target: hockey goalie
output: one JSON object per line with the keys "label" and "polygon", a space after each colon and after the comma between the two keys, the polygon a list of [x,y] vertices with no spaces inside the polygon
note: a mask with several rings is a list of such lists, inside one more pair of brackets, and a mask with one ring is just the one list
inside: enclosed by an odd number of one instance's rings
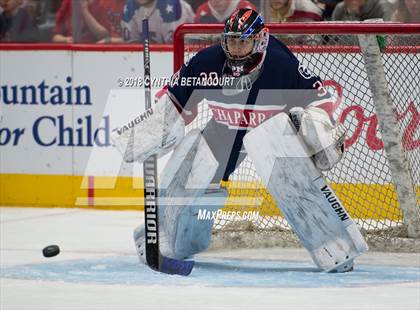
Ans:
{"label": "hockey goalie", "polygon": [[[183,259],[205,250],[210,245],[213,219],[204,220],[197,216],[200,209],[215,211],[223,207],[228,192],[219,186],[221,180],[226,181],[248,154],[252,158],[258,173],[290,225],[319,268],[328,272],[344,272],[353,270],[353,259],[368,249],[356,224],[350,217],[334,192],[325,181],[320,171],[331,169],[342,157],[345,131],[334,123],[331,100],[320,79],[304,67],[284,44],[270,35],[261,15],[250,9],[239,9],[226,22],[221,42],[200,51],[172,77],[171,84],[157,95],[154,106],[148,111],[147,116],[134,119],[126,130],[116,130],[113,135],[113,142],[127,162],[142,162],[152,155],[162,156],[173,151],[161,175],[159,183],[159,219],[160,249],[163,255],[177,259]],[[198,104],[204,102],[210,107],[212,117],[203,130],[194,130],[185,135],[185,126],[196,117]],[[145,230],[142,224],[134,232],[136,248],[141,261],[145,262]]]}

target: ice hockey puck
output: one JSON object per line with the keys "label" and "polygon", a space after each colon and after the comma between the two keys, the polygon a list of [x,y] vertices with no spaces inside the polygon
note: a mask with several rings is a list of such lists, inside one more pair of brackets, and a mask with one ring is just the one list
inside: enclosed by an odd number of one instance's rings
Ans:
{"label": "ice hockey puck", "polygon": [[44,257],[53,257],[59,254],[60,252],[60,248],[56,245],[50,245],[46,247],[42,250],[42,252]]}

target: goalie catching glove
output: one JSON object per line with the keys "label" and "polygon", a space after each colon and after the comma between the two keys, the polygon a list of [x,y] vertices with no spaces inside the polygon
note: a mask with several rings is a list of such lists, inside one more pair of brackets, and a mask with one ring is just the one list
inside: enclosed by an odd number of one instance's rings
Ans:
{"label": "goalie catching glove", "polygon": [[163,94],[152,107],[136,117],[132,120],[119,128],[112,130],[111,139],[114,145],[123,156],[124,161],[129,162],[135,162],[133,161],[143,162],[150,156],[155,155],[162,157],[174,148],[181,140],[184,136],[185,123],[170,99],[167,94]]}
{"label": "goalie catching glove", "polygon": [[305,143],[310,153],[317,168],[323,171],[330,170],[339,162],[343,155],[344,151],[344,142],[346,131],[342,124],[335,126],[333,125],[327,112],[321,108],[315,107],[310,107],[306,109],[299,107],[290,109],[290,117],[299,134]]}

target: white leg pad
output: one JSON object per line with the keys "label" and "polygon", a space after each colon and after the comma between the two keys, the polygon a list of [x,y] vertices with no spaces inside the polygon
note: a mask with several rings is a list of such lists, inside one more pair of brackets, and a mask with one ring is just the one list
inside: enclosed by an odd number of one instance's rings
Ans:
{"label": "white leg pad", "polygon": [[[197,197],[198,206],[185,207],[180,212],[176,226],[174,225],[176,233],[175,244],[172,238],[168,240],[167,236],[163,229],[160,229],[160,250],[163,255],[174,258],[182,259],[203,251],[210,245],[214,219],[199,219],[199,209],[205,210],[208,212],[216,211],[224,206],[224,202],[228,194],[226,189],[218,189],[208,189],[202,197]],[[138,256],[141,263],[146,264],[145,251],[145,233],[144,224],[140,224],[135,230],[133,235]],[[204,198],[204,203],[199,203],[202,198]]]}
{"label": "white leg pad", "polygon": [[247,151],[254,163],[257,171],[289,223],[299,238],[304,247],[308,250],[317,266],[326,271],[347,271],[341,267],[348,265],[350,266],[353,259],[369,249],[356,224],[350,217],[334,192],[325,181],[322,174],[315,166],[305,145],[301,140],[287,115],[282,112],[249,132],[244,139],[244,144]]}
{"label": "white leg pad", "polygon": [[218,163],[209,147],[199,131],[190,131],[174,151],[163,171],[160,181],[159,192],[159,220],[162,233],[168,242],[167,247],[169,253],[161,253],[173,258],[183,258],[199,252],[208,247],[212,224],[205,221],[197,221],[197,215],[200,201],[214,176],[218,167]]}
{"label": "white leg pad", "polygon": [[177,230],[175,242],[175,253],[177,257],[184,258],[203,251],[207,249],[210,244],[214,219],[199,219],[199,210],[205,210],[208,212],[216,211],[224,206],[224,202],[228,194],[225,189],[220,188],[218,189],[209,189],[200,197],[196,197],[197,205],[186,208],[180,214],[177,225]]}

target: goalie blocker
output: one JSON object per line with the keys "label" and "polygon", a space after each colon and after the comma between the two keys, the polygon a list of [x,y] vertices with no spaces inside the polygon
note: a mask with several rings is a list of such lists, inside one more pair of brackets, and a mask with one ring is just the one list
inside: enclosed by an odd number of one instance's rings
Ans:
{"label": "goalie blocker", "polygon": [[[318,267],[328,272],[345,272],[353,269],[353,259],[369,249],[356,224],[350,217],[334,192],[325,181],[321,172],[314,164],[312,149],[322,144],[316,143],[308,146],[300,131],[299,136],[289,117],[284,113],[280,113],[249,132],[244,139],[244,144],[248,154],[255,164],[257,171],[290,225],[303,245],[309,252],[313,260]],[[321,137],[324,142],[323,135],[330,136],[327,130]],[[307,126],[303,121],[301,126]]]}

